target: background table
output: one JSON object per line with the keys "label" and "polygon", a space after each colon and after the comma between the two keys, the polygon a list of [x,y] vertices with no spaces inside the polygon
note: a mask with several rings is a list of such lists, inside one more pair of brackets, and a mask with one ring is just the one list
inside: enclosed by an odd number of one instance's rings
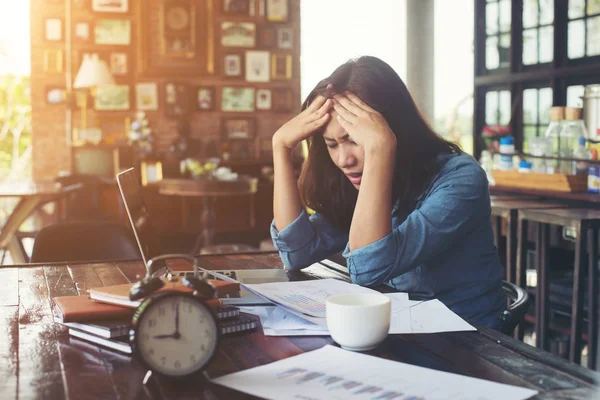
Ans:
{"label": "background table", "polygon": [[[5,336],[0,343],[0,398],[70,399],[95,398],[143,399],[149,397],[140,383],[146,371],[136,360],[99,347],[70,339],[66,327],[53,323],[51,296],[82,294],[91,287],[117,284],[136,280],[135,276],[144,272],[142,262],[129,261],[98,264],[71,265],[67,264],[16,266],[0,268],[0,279],[4,288],[0,293],[0,325]],[[380,347],[369,354],[420,366],[534,389],[541,392],[537,399],[600,398],[600,375],[489,329],[482,328],[477,332],[401,335],[390,335]],[[208,371],[212,377],[257,366],[319,348],[333,341],[328,337],[265,337],[260,329],[255,332],[224,337],[217,356]],[[212,270],[229,269],[281,268],[282,262],[276,252],[199,257],[202,266]],[[232,399],[254,398],[210,383],[204,387],[195,387],[189,396],[178,394],[177,398]],[[289,274],[294,279],[307,278],[295,270]],[[327,270],[323,270],[323,277],[335,276]]]}

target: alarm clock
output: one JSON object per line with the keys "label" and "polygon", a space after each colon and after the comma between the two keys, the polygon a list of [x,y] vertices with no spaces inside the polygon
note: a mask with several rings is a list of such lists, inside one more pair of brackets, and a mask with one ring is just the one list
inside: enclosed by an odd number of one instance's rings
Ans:
{"label": "alarm clock", "polygon": [[[199,276],[197,261],[188,255],[171,254],[152,258],[148,263],[146,277],[137,283],[130,291],[130,299],[134,300],[145,297],[133,316],[129,339],[135,357],[159,379],[169,378],[178,379],[186,378],[203,372],[214,357],[218,348],[220,331],[214,313],[203,301],[214,296],[214,290],[206,281],[206,275]],[[194,275],[184,277],[182,284],[195,290],[193,292],[169,291],[156,291],[164,285],[164,280],[151,275],[153,263],[169,258],[183,258],[194,263]]]}

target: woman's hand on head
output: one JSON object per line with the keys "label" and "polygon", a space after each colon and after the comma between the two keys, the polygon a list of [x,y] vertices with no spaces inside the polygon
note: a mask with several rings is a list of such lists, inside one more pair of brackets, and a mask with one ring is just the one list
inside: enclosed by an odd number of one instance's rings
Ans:
{"label": "woman's hand on head", "polygon": [[332,100],[320,95],[318,95],[306,109],[286,123],[273,135],[273,149],[281,148],[292,149],[299,143],[315,134],[315,132],[324,126],[331,119],[330,111],[333,104]]}
{"label": "woman's hand on head", "polygon": [[395,151],[397,141],[395,136],[384,117],[378,112],[370,107],[357,96],[350,92],[334,95],[334,100],[333,107],[338,114],[337,119],[340,124],[346,131],[353,141],[367,150],[372,150],[376,151],[393,149]]}

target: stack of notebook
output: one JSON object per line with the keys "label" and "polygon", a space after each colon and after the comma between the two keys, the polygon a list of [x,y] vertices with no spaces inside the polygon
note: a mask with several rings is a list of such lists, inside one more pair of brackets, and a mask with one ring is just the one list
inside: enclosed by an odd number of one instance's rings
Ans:
{"label": "stack of notebook", "polygon": [[[55,308],[55,321],[68,327],[71,336],[128,354],[132,352],[128,339],[131,320],[139,301],[132,302],[127,298],[131,284],[126,284],[99,288],[89,290],[91,296],[66,296],[54,298]],[[245,315],[240,315],[239,309],[235,307],[224,307],[219,299],[211,299],[206,302],[213,310],[217,316],[220,330],[222,335],[256,329],[258,323],[256,317]],[[190,289],[169,282],[168,289],[186,291]],[[230,287],[222,287],[217,289],[219,296],[234,289]]]}

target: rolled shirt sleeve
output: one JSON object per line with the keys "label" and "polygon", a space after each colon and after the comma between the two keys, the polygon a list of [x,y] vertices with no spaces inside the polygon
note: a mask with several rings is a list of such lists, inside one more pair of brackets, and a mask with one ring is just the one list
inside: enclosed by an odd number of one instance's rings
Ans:
{"label": "rolled shirt sleeve", "polygon": [[348,244],[343,254],[346,259],[352,281],[363,286],[373,286],[384,283],[421,265],[438,256],[451,247],[482,218],[489,217],[490,209],[487,177],[477,164],[465,164],[438,177],[433,183],[429,192],[418,208],[411,213],[404,222],[394,228],[388,235],[377,241],[361,248],[350,251]]}
{"label": "rolled shirt sleeve", "polygon": [[272,223],[270,229],[271,236],[275,247],[279,252],[281,258],[284,264],[287,269],[301,269],[321,260],[332,254],[343,250],[348,240],[348,235],[335,228],[321,215],[317,213],[310,216],[310,218],[304,209],[297,218],[290,224],[280,231],[276,229],[274,221]]}

